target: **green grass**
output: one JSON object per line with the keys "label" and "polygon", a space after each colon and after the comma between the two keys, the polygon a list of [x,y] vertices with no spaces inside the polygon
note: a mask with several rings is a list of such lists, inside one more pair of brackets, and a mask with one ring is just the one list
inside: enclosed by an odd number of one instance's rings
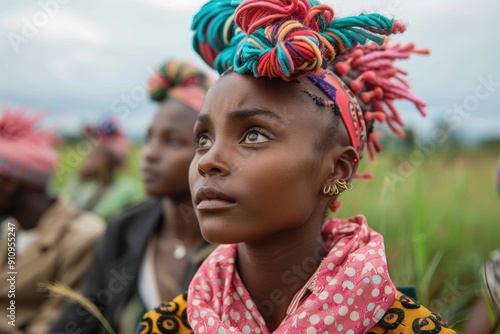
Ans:
{"label": "green grass", "polygon": [[[434,311],[442,313],[445,319],[453,323],[467,318],[469,305],[479,286],[479,270],[482,262],[491,250],[500,247],[500,201],[495,184],[496,165],[500,152],[488,151],[466,151],[455,153],[443,150],[424,157],[419,164],[414,166],[401,162],[408,159],[410,153],[381,153],[373,164],[366,159],[362,161],[362,172],[372,172],[375,177],[370,180],[354,180],[354,189],[341,196],[342,205],[337,214],[345,218],[362,212],[367,218],[370,226],[384,235],[391,277],[397,285],[413,285],[417,287],[420,301]],[[135,147],[131,155],[129,164],[123,174],[138,178],[139,147]],[[62,148],[63,161],[70,152],[71,148]],[[60,185],[70,173],[66,173],[56,181]]]}
{"label": "green grass", "polygon": [[[384,235],[391,276],[397,285],[416,285],[420,301],[434,311],[441,312],[452,324],[467,317],[469,304],[478,289],[480,266],[490,251],[500,247],[500,201],[495,184],[495,175],[497,160],[500,152],[472,151],[453,155],[438,152],[427,157],[422,163],[409,171],[405,170],[401,173],[401,156],[407,158],[410,152],[399,155],[382,154],[374,164],[364,162],[364,166],[374,172],[375,179],[355,181],[355,189],[342,197],[343,206],[337,214],[345,217],[361,212],[367,216],[369,224]],[[391,184],[392,174],[405,176]]]}

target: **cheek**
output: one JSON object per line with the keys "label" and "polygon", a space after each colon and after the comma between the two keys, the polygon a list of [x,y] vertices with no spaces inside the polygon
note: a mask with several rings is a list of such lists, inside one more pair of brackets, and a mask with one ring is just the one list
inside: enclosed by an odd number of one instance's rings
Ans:
{"label": "cheek", "polygon": [[197,182],[201,176],[199,172],[198,171],[198,162],[200,157],[196,154],[195,155],[190,164],[189,169],[189,185],[192,193],[197,190],[195,188]]}
{"label": "cheek", "polygon": [[183,149],[170,152],[162,162],[161,167],[165,177],[170,181],[168,182],[177,181],[188,181],[188,176],[189,166],[193,157],[193,151],[188,149]]}
{"label": "cheek", "polygon": [[320,194],[318,183],[318,165],[314,158],[306,155],[304,157],[281,159],[279,163],[260,163],[260,168],[250,169],[247,187],[253,188],[252,195],[258,201],[257,205],[262,208],[265,207],[267,213],[273,212],[283,215],[284,211],[293,214],[297,214],[308,211],[313,207],[316,200],[316,195]]}

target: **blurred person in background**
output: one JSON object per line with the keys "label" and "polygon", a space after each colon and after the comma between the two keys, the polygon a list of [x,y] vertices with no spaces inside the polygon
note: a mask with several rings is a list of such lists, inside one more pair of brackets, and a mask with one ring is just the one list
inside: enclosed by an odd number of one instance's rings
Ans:
{"label": "blurred person in background", "polygon": [[64,198],[49,196],[46,190],[47,182],[54,172],[58,162],[58,154],[52,146],[53,134],[37,129],[42,115],[29,115],[22,111],[15,112],[6,108],[0,118],[0,216],[7,217],[1,226],[3,230],[0,246],[0,307],[3,311],[0,323],[0,334],[25,333],[36,334],[45,333],[60,315],[64,305],[63,300],[47,297],[46,293],[39,291],[38,284],[57,281],[75,289],[91,262],[93,246],[104,231],[105,224],[102,219],[92,213],[81,211]]}
{"label": "blurred person in background", "polygon": [[500,250],[494,250],[489,255],[482,268],[482,277],[480,294],[471,310],[470,317],[464,327],[464,334],[491,334],[500,332]]}
{"label": "blurred person in background", "polygon": [[[188,169],[195,152],[192,130],[210,82],[208,76],[194,66],[179,61],[167,61],[150,80],[149,89],[151,98],[160,104],[146,135],[146,141],[141,154],[141,175],[146,191],[150,198],[143,203],[127,210],[110,221],[105,236],[96,249],[92,267],[85,279],[82,292],[96,304],[117,333],[134,333],[137,325],[146,310],[158,305],[162,300],[172,298],[186,289],[197,268],[213,248],[202,238],[193,208],[188,182]],[[53,328],[51,333],[77,332],[81,334],[106,333],[105,328],[92,316],[75,304],[70,304]]]}
{"label": "blurred person in background", "polygon": [[125,165],[131,145],[117,121],[110,117],[105,117],[95,126],[86,126],[83,140],[87,140],[92,145],[92,149],[79,169],[77,175],[69,179],[62,189],[61,192],[73,202],[78,208],[94,212],[106,220],[116,214],[138,202],[141,195],[140,184],[133,179],[117,175]]}

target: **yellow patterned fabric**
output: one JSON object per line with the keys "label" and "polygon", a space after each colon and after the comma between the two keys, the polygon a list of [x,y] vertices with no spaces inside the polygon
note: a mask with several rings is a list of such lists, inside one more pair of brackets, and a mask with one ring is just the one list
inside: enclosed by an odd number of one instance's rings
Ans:
{"label": "yellow patterned fabric", "polygon": [[441,315],[432,312],[427,309],[414,300],[398,292],[396,299],[390,309],[386,312],[384,316],[367,334],[374,334],[391,333],[395,334],[404,333],[435,334],[450,334],[456,332],[446,327],[447,323],[442,321]]}
{"label": "yellow patterned fabric", "polygon": [[186,310],[187,306],[187,294],[182,294],[174,298],[171,302],[163,303],[158,307],[144,315],[143,319],[138,326],[137,333],[146,334],[146,333],[153,334],[173,333],[180,334],[191,334],[192,332],[187,320]]}
{"label": "yellow patterned fabric", "polygon": [[[442,321],[440,315],[433,313],[412,299],[398,292],[396,300],[377,325],[372,328],[367,334],[395,334],[408,333],[431,334],[451,334],[455,332],[447,327],[447,324]],[[172,302],[162,304],[157,308],[147,313],[138,327],[137,334],[191,334],[193,333],[188,323],[186,314],[187,302],[187,294],[177,296]]]}

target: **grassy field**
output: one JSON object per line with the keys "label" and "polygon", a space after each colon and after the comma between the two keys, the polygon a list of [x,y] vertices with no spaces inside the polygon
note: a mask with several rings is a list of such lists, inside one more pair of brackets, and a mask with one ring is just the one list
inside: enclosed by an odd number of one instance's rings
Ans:
{"label": "grassy field", "polygon": [[360,212],[366,215],[371,226],[382,233],[385,238],[391,276],[397,285],[416,285],[421,303],[442,314],[452,323],[462,320],[467,317],[468,307],[478,288],[480,267],[482,262],[491,250],[500,247],[500,198],[495,185],[496,166],[500,151],[476,151],[453,153],[443,151],[426,156],[422,160],[410,159],[412,151],[395,155],[383,154],[374,164],[364,163],[364,167],[376,174],[373,180],[361,180],[355,183],[355,189],[343,197],[343,205],[337,214],[346,217]]}
{"label": "grassy field", "polygon": [[[500,150],[451,152],[444,150],[432,153],[415,150],[406,152],[380,154],[374,164],[366,160],[362,162],[363,172],[372,172],[375,177],[370,180],[358,180],[354,182],[354,189],[341,197],[342,205],[337,214],[345,218],[362,212],[367,218],[370,225],[385,236],[386,246],[391,276],[397,285],[413,285],[417,287],[420,302],[433,310],[441,313],[451,324],[466,319],[470,304],[478,289],[480,269],[482,262],[490,251],[500,247],[500,198],[495,185],[495,173]],[[138,162],[139,148],[135,147],[125,174],[138,179]],[[69,166],[67,155],[76,153],[74,149],[64,148],[62,161],[70,168],[75,167],[77,159]],[[56,183],[62,184],[70,173],[60,173]]]}

